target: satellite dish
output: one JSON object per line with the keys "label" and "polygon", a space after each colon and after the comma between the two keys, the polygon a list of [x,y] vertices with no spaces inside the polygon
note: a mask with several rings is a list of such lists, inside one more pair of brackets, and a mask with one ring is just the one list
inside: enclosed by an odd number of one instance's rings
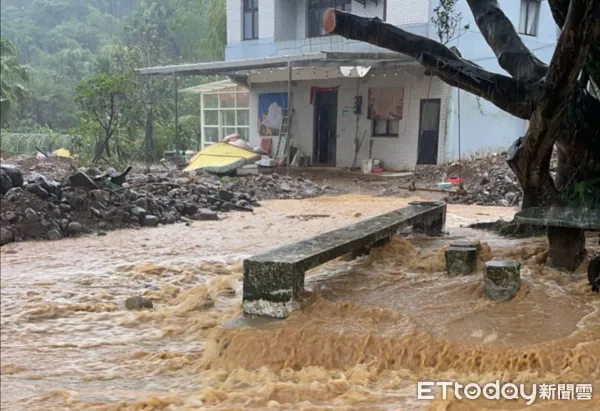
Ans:
{"label": "satellite dish", "polygon": [[345,66],[347,67],[340,67],[340,71],[343,76],[345,77],[349,77],[351,74],[354,67],[350,66]]}
{"label": "satellite dish", "polygon": [[359,66],[357,67],[356,68],[357,72],[359,76],[360,77],[364,77],[370,71],[371,67],[367,67]]}

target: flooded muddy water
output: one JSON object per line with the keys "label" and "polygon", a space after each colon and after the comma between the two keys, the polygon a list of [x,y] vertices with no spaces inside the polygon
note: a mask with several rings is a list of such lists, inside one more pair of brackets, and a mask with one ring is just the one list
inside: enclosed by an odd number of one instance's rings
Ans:
{"label": "flooded muddy water", "polygon": [[[354,262],[342,258],[307,272],[305,308],[283,321],[241,319],[242,260],[245,256],[327,231],[404,206],[415,199],[379,198],[351,195],[341,197],[266,202],[254,214],[232,213],[221,221],[114,232],[102,237],[88,237],[51,242],[9,244],[1,251],[1,406],[7,410],[180,410],[203,409],[233,410],[252,409],[322,410],[596,410],[600,409],[600,298],[589,289],[583,265],[575,274],[563,274],[543,267],[546,239],[505,240],[488,233],[464,228],[468,223],[512,217],[513,211],[506,208],[448,205],[447,238],[394,238],[391,243]],[[528,407],[523,400],[458,400],[454,395],[429,401],[416,399],[416,381],[455,381],[484,383],[497,380],[519,384],[592,383],[594,392],[592,401],[538,400]],[[485,298],[481,270],[472,276],[449,278],[443,273],[445,244],[458,237],[484,241],[481,260],[513,258],[522,262],[522,287],[514,301],[490,302]],[[124,308],[125,298],[139,294],[153,300],[155,309],[133,313]]]}

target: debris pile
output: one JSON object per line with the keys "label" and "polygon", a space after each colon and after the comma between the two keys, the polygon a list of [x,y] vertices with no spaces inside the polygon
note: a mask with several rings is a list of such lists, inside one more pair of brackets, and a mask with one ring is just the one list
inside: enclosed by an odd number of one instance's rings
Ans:
{"label": "debris pile", "polygon": [[235,178],[227,186],[228,189],[236,191],[246,189],[256,193],[257,197],[262,200],[281,199],[298,199],[311,198],[319,196],[329,196],[339,194],[340,191],[334,189],[327,185],[319,185],[301,177],[295,177],[282,175],[274,173],[272,174],[264,174],[242,178]]}
{"label": "debris pile", "polygon": [[[449,203],[458,204],[469,204],[514,207],[518,207],[522,199],[522,191],[514,174],[506,162],[506,153],[500,153],[483,158],[471,160],[463,160],[460,165],[458,162],[436,165],[419,166],[416,175],[416,186],[437,189],[437,183],[443,182],[450,178],[461,177],[467,195],[461,195],[452,191],[443,199]],[[389,187],[383,195],[395,195],[402,190]],[[551,176],[555,175],[557,164],[555,155],[551,163]],[[406,177],[399,181],[399,186],[407,186],[413,177]],[[456,185],[452,190],[456,190]]]}
{"label": "debris pile", "polygon": [[1,163],[1,244],[32,239],[58,240],[65,237],[94,233],[102,234],[109,230],[185,222],[193,220],[219,220],[219,213],[234,211],[252,212],[254,207],[260,206],[259,200],[283,198],[304,198],[335,193],[328,187],[322,187],[300,178],[283,177],[276,175],[265,175],[238,177],[219,177],[204,173],[192,177],[176,171],[146,173],[133,173],[130,166],[122,174],[110,168],[103,172],[94,168],[63,167],[64,174],[60,178],[57,171],[51,179],[38,171],[35,165],[24,172],[16,165]]}

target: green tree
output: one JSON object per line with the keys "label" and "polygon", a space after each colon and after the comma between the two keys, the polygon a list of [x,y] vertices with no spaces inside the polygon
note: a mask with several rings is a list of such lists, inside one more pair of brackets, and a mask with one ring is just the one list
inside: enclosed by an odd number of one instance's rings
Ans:
{"label": "green tree", "polygon": [[76,101],[80,106],[83,114],[87,122],[96,122],[100,127],[103,132],[102,136],[98,136],[96,152],[93,161],[95,163],[100,159],[105,151],[109,158],[111,155],[109,147],[111,138],[115,132],[120,126],[123,119],[123,114],[127,111],[128,95],[127,91],[130,86],[130,78],[126,76],[115,76],[105,73],[101,73],[86,79],[76,87]]}
{"label": "green tree", "polygon": [[0,106],[3,123],[10,110],[27,99],[28,95],[27,86],[30,80],[30,69],[20,64],[18,60],[16,48],[12,42],[0,37]]}

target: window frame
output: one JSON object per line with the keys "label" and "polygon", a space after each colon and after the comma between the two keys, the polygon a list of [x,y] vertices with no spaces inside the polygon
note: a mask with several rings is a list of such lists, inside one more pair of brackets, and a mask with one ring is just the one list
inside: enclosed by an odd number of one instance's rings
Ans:
{"label": "window frame", "polygon": [[[258,27],[259,21],[259,11],[258,0],[242,0],[242,41],[248,41],[255,40],[259,39],[259,31]],[[252,15],[252,33],[251,37],[246,37],[246,16],[248,13]]]}
{"label": "window frame", "polygon": [[[541,0],[521,0],[520,7],[518,34],[523,35],[534,37],[538,37],[539,27],[539,23],[541,11]],[[528,23],[530,18],[534,18],[533,27],[528,33]],[[530,17],[529,13],[530,13],[532,7],[536,8],[534,17]],[[525,17],[522,13],[524,7],[525,9]]]}
{"label": "window frame", "polygon": [[[399,120],[387,119],[373,119],[372,122],[372,132],[370,136],[380,138],[378,137],[389,138],[395,138],[399,137]],[[377,122],[379,121],[385,121],[386,123],[386,130],[384,134],[381,134],[377,133]],[[394,121],[398,122],[398,132],[394,134],[391,130],[391,122]]]}
{"label": "window frame", "polygon": [[[227,136],[226,129],[234,129],[238,134],[243,128],[247,137],[245,139],[240,132],[240,137],[249,143],[250,138],[250,128],[251,124],[250,113],[249,96],[250,92],[242,87],[236,86],[213,91],[208,91],[201,94],[201,140],[203,149],[217,142],[222,141]],[[221,95],[231,95],[235,95],[234,106],[223,106],[222,102]],[[206,136],[205,129],[217,129],[218,136],[217,141],[207,141]],[[218,124],[206,124],[206,112],[217,112]],[[223,118],[225,112],[235,112],[235,123],[232,125],[226,125]],[[205,100],[206,96],[217,96],[217,107],[206,107]],[[238,114],[241,112],[248,112],[248,124],[240,124]],[[240,103],[240,95],[247,94],[247,97]]]}
{"label": "window frame", "polygon": [[[333,8],[344,11],[351,12],[352,8],[352,0],[307,0],[306,34],[306,38],[317,38],[330,36],[330,33],[322,33],[321,18],[319,18],[318,23],[312,18],[314,10],[317,15],[323,16],[324,12],[329,8]],[[317,27],[312,26],[316,23]],[[315,3],[319,3],[318,7]]]}

